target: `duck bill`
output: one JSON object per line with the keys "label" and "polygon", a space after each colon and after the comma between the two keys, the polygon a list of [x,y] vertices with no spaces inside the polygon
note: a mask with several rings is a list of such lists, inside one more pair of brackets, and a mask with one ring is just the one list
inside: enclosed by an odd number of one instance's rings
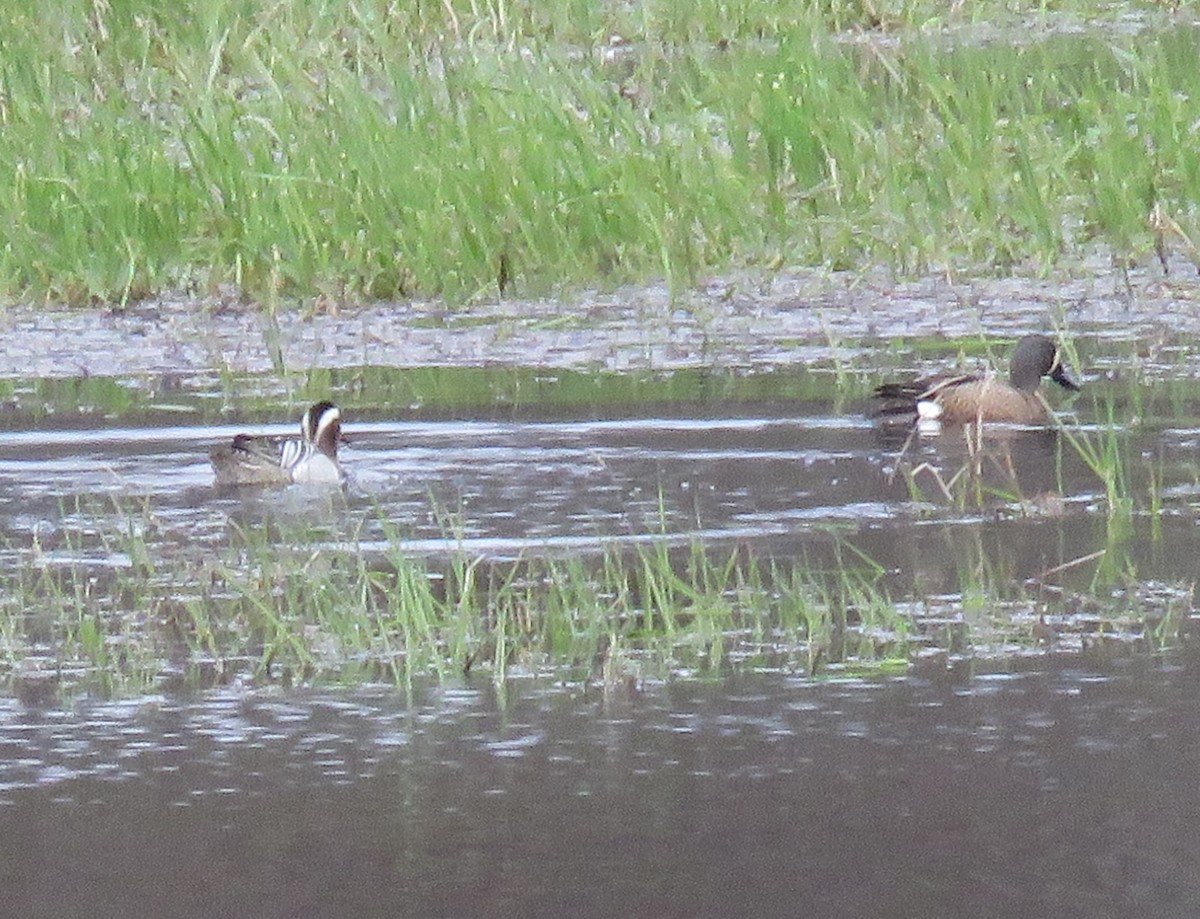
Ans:
{"label": "duck bill", "polygon": [[1069,391],[1076,392],[1080,391],[1081,385],[1078,378],[1067,365],[1060,363],[1054,369],[1051,374],[1051,379]]}

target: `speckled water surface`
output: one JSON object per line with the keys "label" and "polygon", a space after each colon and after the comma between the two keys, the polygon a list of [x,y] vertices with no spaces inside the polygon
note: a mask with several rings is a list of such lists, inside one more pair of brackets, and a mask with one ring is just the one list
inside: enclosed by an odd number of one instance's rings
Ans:
{"label": "speckled water surface", "polygon": [[[484,672],[438,685],[287,688],[248,679],[204,690],[167,681],[134,698],[14,691],[0,698],[0,914],[27,916],[660,915],[1188,916],[1200,909],[1200,818],[1187,804],[1200,741],[1196,659],[1187,628],[1162,651],[1139,634],[1152,610],[1191,621],[1200,544],[1200,404],[1195,269],[1183,263],[1119,274],[1100,262],[1051,279],[892,281],[825,274],[723,279],[675,299],[657,288],[584,295],[569,303],[387,304],[270,318],[236,300],[139,302],[124,310],[7,311],[0,316],[0,564],[128,566],[112,539],[133,507],[148,507],[140,544],[159,561],[201,566],[234,532],[306,520],[326,546],[380,556],[397,543],[414,558],[574,556],[657,541],[725,550],[742,545],[795,566],[830,567],[847,545],[875,562],[915,628],[975,629],[976,653],[949,646],[893,677],[823,679],[772,667],[599,685],[527,673],[499,687]],[[1065,407],[1063,430],[1014,431],[974,446],[953,432],[906,441],[868,416],[871,380],[953,363],[963,342],[1007,341],[1030,331],[1058,332],[1077,356],[1087,388]],[[303,401],[318,392],[336,397],[346,412],[348,487],[316,498],[304,489],[216,491],[205,452],[252,420],[265,432],[291,432]],[[1032,601],[1002,611],[1007,622],[1045,639],[1011,648],[963,594],[964,579],[1086,593],[1106,552],[1128,613],[1090,631],[1088,608],[1048,623]],[[1128,459],[1129,535],[1114,534],[1113,498],[1071,438],[1112,442]]]}
{"label": "speckled water surface", "polygon": [[68,376],[167,375],[173,379],[224,373],[272,373],[282,367],[299,372],[314,367],[503,365],[616,370],[703,367],[759,368],[839,360],[869,367],[883,345],[905,338],[1014,337],[1024,332],[1063,328],[1071,334],[1118,342],[1139,341],[1147,358],[1194,375],[1196,359],[1175,351],[1200,334],[1195,267],[1182,259],[1173,260],[1169,277],[1155,264],[1121,273],[1101,257],[1044,280],[1024,277],[960,281],[951,277],[899,282],[886,278],[824,272],[715,278],[700,289],[673,295],[664,288],[647,287],[581,294],[567,301],[514,299],[453,306],[427,302],[384,303],[344,309],[323,300],[318,309],[282,311],[274,319],[233,296],[200,299],[184,296],[135,303],[124,309],[48,309],[13,305],[0,314],[0,375],[47,379]]}
{"label": "speckled water surface", "polygon": [[83,706],[67,711],[0,704],[0,831],[5,913],[15,916],[488,916],[963,915],[1107,917],[1193,915],[1200,907],[1200,820],[1189,803],[1200,747],[1199,663],[1194,654],[1127,664],[1065,657],[998,672],[828,683],[755,675],[726,683],[680,683],[633,695],[575,695],[553,688],[515,684],[501,705],[487,682],[420,691],[413,700],[369,689],[337,694],[237,691]]}

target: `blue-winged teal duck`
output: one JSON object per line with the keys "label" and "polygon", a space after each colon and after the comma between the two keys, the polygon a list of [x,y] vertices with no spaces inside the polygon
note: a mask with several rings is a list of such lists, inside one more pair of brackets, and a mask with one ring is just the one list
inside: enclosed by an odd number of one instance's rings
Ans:
{"label": "blue-winged teal duck", "polygon": [[912,382],[883,384],[876,389],[876,396],[886,401],[879,413],[885,415],[906,415],[953,424],[984,422],[1039,425],[1052,421],[1052,414],[1040,391],[1041,378],[1045,375],[1068,390],[1078,391],[1080,387],[1054,341],[1044,335],[1031,335],[1018,340],[1013,353],[1009,381],[1005,382],[993,373],[973,373],[956,376],[929,378]]}
{"label": "blue-winged teal duck", "polygon": [[313,483],[339,483],[343,478],[343,472],[337,458],[337,445],[342,438],[340,411],[332,402],[321,401],[308,408],[301,419],[301,435],[300,440],[237,434],[230,443],[219,446],[209,454],[215,473],[215,484],[219,486],[238,485],[270,485],[296,482]]}

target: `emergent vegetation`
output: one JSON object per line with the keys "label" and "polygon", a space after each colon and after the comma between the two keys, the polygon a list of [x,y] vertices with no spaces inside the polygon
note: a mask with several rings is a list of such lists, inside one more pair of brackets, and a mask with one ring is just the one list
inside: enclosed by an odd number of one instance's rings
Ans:
{"label": "emergent vegetation", "polygon": [[[1150,3],[1137,33],[1100,26],[1081,36],[1055,27],[1069,15],[989,4],[753,2],[529,3],[387,0],[269,4],[216,0],[184,5],[123,0],[51,0],[6,6],[0,17],[0,294],[80,301],[95,297],[125,300],[177,285],[202,293],[232,282],[272,307],[291,298],[346,299],[438,295],[454,300],[509,286],[524,294],[572,285],[660,276],[681,287],[708,270],[741,265],[891,266],[901,272],[1046,266],[1098,240],[1122,257],[1147,252],[1161,237],[1186,252],[1200,190],[1198,33]],[[1004,38],[990,43],[972,24],[984,16]]]}

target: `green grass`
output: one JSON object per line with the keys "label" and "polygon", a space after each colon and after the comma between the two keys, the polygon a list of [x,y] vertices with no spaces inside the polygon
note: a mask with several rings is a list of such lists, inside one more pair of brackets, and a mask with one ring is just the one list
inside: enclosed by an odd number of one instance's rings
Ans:
{"label": "green grass", "polygon": [[288,685],[456,679],[467,673],[487,672],[500,685],[516,675],[584,680],[667,679],[677,673],[713,675],[738,667],[773,667],[812,672],[851,665],[861,669],[904,665],[907,627],[892,609],[869,566],[824,573],[765,564],[737,548],[723,557],[694,545],[681,553],[660,541],[614,549],[598,558],[531,558],[504,565],[458,555],[432,563],[410,557],[397,539],[381,557],[324,547],[309,533],[272,540],[262,533],[242,534],[222,560],[154,562],[136,530],[153,512],[130,510],[130,529],[103,534],[101,542],[122,564],[97,567],[80,547],[62,546],[54,563],[36,549],[0,574],[0,659],[10,681],[35,670],[55,672],[71,687],[123,694],[142,692],[165,682],[202,686],[234,677]]}
{"label": "green grass", "polygon": [[[1046,267],[1099,240],[1123,257],[1150,251],[1154,238],[1145,220],[1154,205],[1192,234],[1200,174],[1193,152],[1200,115],[1197,35],[1147,8],[1147,31],[1131,37],[1101,28],[1082,36],[1029,32],[1060,13],[1049,5],[832,2],[814,7],[786,3],[315,3],[267,5],[218,0],[183,7],[111,0],[55,0],[0,12],[0,216],[7,230],[0,252],[0,292],[78,302],[97,297],[122,301],[174,286],[204,293],[233,282],[272,307],[295,300],[494,295],[501,275],[521,294],[657,277],[680,289],[709,271],[745,265],[889,266],[900,272]],[[1017,29],[1021,42],[946,41],[937,30],[986,19]],[[841,29],[891,30],[901,41],[846,41]],[[1102,14],[1105,8],[1080,4],[1060,14]],[[604,49],[614,33],[630,42],[614,55]]]}
{"label": "green grass", "polygon": [[607,690],[684,677],[711,677],[767,669],[817,677],[905,671],[912,656],[929,647],[960,656],[1005,654],[1042,647],[1047,614],[1067,647],[1097,634],[1144,642],[1151,650],[1172,643],[1191,606],[1191,585],[1140,581],[1129,557],[1114,543],[1104,561],[1050,569],[1040,583],[1013,579],[1015,541],[962,524],[946,530],[940,582],[923,585],[881,568],[847,537],[831,537],[822,559],[764,556],[744,546],[681,544],[662,536],[615,543],[602,552],[564,557],[532,555],[513,562],[492,561],[456,551],[430,559],[411,556],[400,533],[385,524],[384,548],[363,552],[317,528],[233,530],[222,547],[174,545],[165,539],[152,501],[97,503],[66,509],[54,546],[12,546],[0,576],[0,687],[36,697],[139,694],[159,690],[193,691],[233,680],[286,686],[388,683],[406,688],[430,681],[539,679]]}

